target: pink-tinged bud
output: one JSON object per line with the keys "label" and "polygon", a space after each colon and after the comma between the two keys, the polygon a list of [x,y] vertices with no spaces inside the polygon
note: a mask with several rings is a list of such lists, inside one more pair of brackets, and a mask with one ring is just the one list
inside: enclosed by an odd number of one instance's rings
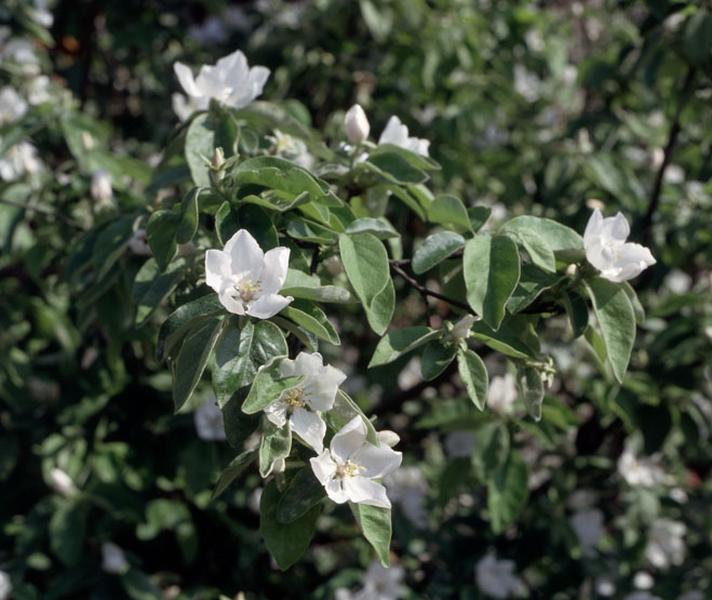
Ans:
{"label": "pink-tinged bud", "polygon": [[345,116],[344,123],[348,140],[354,144],[360,144],[368,138],[370,130],[370,125],[367,117],[363,109],[359,104],[354,104],[347,112]]}

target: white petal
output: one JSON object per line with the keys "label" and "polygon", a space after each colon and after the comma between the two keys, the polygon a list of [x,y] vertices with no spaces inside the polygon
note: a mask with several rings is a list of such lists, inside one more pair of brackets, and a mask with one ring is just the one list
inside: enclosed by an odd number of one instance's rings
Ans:
{"label": "white petal", "polygon": [[224,251],[231,257],[232,264],[231,269],[232,273],[241,277],[248,277],[254,282],[258,281],[262,273],[263,265],[264,255],[259,245],[252,235],[246,229],[240,229],[228,241],[225,245]]}
{"label": "white petal", "polygon": [[230,278],[231,274],[231,263],[229,255],[221,250],[209,249],[205,255],[205,268],[206,284],[217,292],[221,292],[225,286],[226,280]]}
{"label": "white petal", "polygon": [[264,410],[265,415],[268,420],[278,427],[283,427],[287,421],[287,411],[288,407],[286,403],[278,400],[267,406]]}
{"label": "white petal", "polygon": [[195,108],[185,95],[176,92],[172,94],[171,99],[172,103],[172,107],[175,113],[181,121],[186,121],[192,114]]}
{"label": "white petal", "polygon": [[202,95],[195,82],[190,68],[182,63],[176,62],[174,65],[174,71],[181,85],[187,94],[190,96],[198,97]]}
{"label": "white petal", "polygon": [[304,385],[305,395],[310,406],[315,410],[325,411],[329,410],[333,407],[337,391],[340,384],[346,379],[346,375],[341,371],[330,365],[327,365],[321,368],[317,376],[308,378]]}
{"label": "white petal", "polygon": [[342,504],[350,500],[349,495],[344,488],[343,480],[332,479],[326,483],[325,487],[328,497],[337,504]]}
{"label": "white petal", "polygon": [[382,430],[377,432],[377,437],[381,445],[385,445],[389,447],[393,447],[400,442],[400,437],[394,432],[390,430]]}
{"label": "white petal", "polygon": [[361,417],[357,416],[350,421],[337,433],[333,436],[330,446],[332,455],[338,460],[345,462],[365,443],[366,437],[366,427]]}
{"label": "white petal", "polygon": [[326,485],[331,480],[332,480],[336,471],[337,465],[332,458],[328,450],[324,450],[319,456],[310,459],[310,464],[315,475],[322,485]]}
{"label": "white petal", "polygon": [[611,225],[610,226],[611,237],[616,240],[624,243],[630,233],[630,227],[626,219],[623,214],[619,212],[610,221]]}
{"label": "white petal", "polygon": [[279,292],[282,288],[286,279],[289,263],[290,249],[285,247],[275,247],[264,254],[263,269],[260,277],[261,289],[263,294],[269,294]]}
{"label": "white petal", "polygon": [[322,355],[317,352],[312,353],[300,352],[294,362],[294,374],[312,377],[319,377],[324,366]]}
{"label": "white petal", "polygon": [[407,126],[403,125],[398,117],[394,115],[389,120],[378,141],[379,144],[391,144],[399,146],[402,146],[407,143],[408,135],[408,130]]}
{"label": "white petal", "polygon": [[595,238],[599,236],[603,219],[602,212],[598,209],[595,208],[589,219],[584,234],[584,244],[588,252],[589,244],[593,243]]}
{"label": "white petal", "polygon": [[248,78],[251,86],[252,87],[253,99],[261,94],[266,83],[270,75],[270,70],[263,66],[255,66],[250,69]]}
{"label": "white petal", "polygon": [[219,299],[221,303],[230,313],[240,315],[245,315],[245,309],[244,305],[240,300],[236,300],[230,293],[227,289],[219,293]]}
{"label": "white petal", "polygon": [[326,424],[319,414],[301,408],[297,408],[290,418],[290,422],[293,432],[298,435],[319,454],[323,451],[323,441],[326,431]]}
{"label": "white petal", "polygon": [[402,453],[393,450],[387,446],[378,447],[367,443],[360,448],[352,455],[351,460],[363,468],[360,474],[365,477],[370,478],[380,478],[394,471],[400,466],[402,459]]}
{"label": "white petal", "polygon": [[351,477],[343,480],[343,487],[350,501],[384,508],[391,508],[391,504],[387,496],[386,489],[383,485],[374,481],[361,477]]}
{"label": "white petal", "polygon": [[293,297],[286,297],[276,294],[270,294],[260,297],[248,305],[247,314],[256,318],[263,319],[271,318],[285,308],[289,303],[293,301]]}

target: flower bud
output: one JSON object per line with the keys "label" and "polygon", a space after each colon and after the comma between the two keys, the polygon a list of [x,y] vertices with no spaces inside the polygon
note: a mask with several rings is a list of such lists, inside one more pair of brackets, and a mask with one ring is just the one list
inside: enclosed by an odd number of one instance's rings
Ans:
{"label": "flower bud", "polygon": [[470,330],[472,326],[476,320],[475,316],[468,314],[463,317],[454,324],[451,334],[456,340],[463,339],[467,339],[470,334]]}
{"label": "flower bud", "polygon": [[110,542],[106,542],[101,545],[102,559],[102,568],[106,573],[120,575],[128,571],[130,567],[123,551],[120,547]]}
{"label": "flower bud", "polygon": [[575,277],[578,271],[578,268],[576,264],[573,263],[568,265],[565,271],[566,276],[570,277],[571,278]]}
{"label": "flower bud", "polygon": [[152,251],[147,241],[146,229],[140,228],[135,230],[128,244],[129,251],[138,256],[152,256]]}
{"label": "flower bud", "polygon": [[367,117],[363,109],[359,104],[354,104],[347,112],[345,116],[344,123],[348,140],[353,144],[357,144],[361,143],[367,139],[370,131],[370,125]]}
{"label": "flower bud", "polygon": [[213,156],[211,162],[211,167],[217,171],[221,168],[225,161],[223,147],[218,147],[214,149]]}
{"label": "flower bud", "polygon": [[111,176],[107,171],[100,170],[93,173],[92,176],[90,192],[93,199],[100,204],[104,204],[109,202],[112,200],[113,196]]}
{"label": "flower bud", "polygon": [[49,476],[50,478],[50,484],[53,489],[60,494],[66,496],[70,496],[76,493],[77,489],[74,483],[68,474],[59,468],[53,468],[50,472]]}

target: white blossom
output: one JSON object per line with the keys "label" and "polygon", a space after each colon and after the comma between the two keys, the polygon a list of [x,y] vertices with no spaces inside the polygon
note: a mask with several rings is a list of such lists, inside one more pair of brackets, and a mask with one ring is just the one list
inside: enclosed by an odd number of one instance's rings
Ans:
{"label": "white blossom", "polygon": [[639,571],[634,574],[633,580],[633,584],[636,589],[647,590],[652,589],[654,585],[654,579],[650,574],[645,571]]}
{"label": "white blossom", "polygon": [[359,144],[363,142],[368,138],[370,131],[370,124],[363,108],[359,104],[355,104],[345,113],[344,124],[348,140],[353,144]]}
{"label": "white blossom", "polygon": [[388,568],[384,567],[377,561],[373,561],[366,572],[363,580],[364,586],[362,589],[354,593],[344,589],[337,590],[336,600],[398,600],[404,596],[404,592],[402,584],[405,575],[403,567],[397,566],[393,566]]}
{"label": "white blossom", "polygon": [[592,509],[582,510],[575,513],[570,517],[570,524],[576,535],[583,552],[586,556],[592,554],[604,532],[604,516],[601,510],[592,507]]}
{"label": "white blossom", "polygon": [[394,115],[389,120],[378,141],[378,144],[392,144],[406,149],[417,154],[428,156],[430,141],[414,137],[409,137],[409,130],[407,126],[402,123],[398,117]]}
{"label": "white blossom", "polygon": [[134,231],[131,238],[128,243],[129,251],[138,256],[152,256],[152,251],[147,241],[146,229],[140,228]]}
{"label": "white blossom", "polygon": [[92,197],[97,203],[102,204],[110,203],[113,198],[112,181],[111,174],[104,170],[98,170],[93,173],[91,179],[90,192]]}
{"label": "white blossom", "polygon": [[[174,71],[188,98],[185,105],[194,107],[199,110],[207,109],[212,98],[226,106],[238,109],[248,105],[261,94],[271,71],[265,67],[260,66],[249,67],[246,56],[239,50],[218,60],[215,65],[202,65],[196,78],[189,67],[179,62],[174,63]],[[172,103],[176,108],[176,99]]]}
{"label": "white blossom", "polygon": [[475,316],[468,314],[457,321],[454,325],[450,333],[456,340],[463,339],[467,339],[470,335],[471,326],[472,327],[476,320]]}
{"label": "white blossom", "polygon": [[534,102],[540,98],[541,92],[541,81],[539,77],[521,64],[514,65],[514,88],[516,92],[522,96],[529,102]]}
{"label": "white blossom", "polygon": [[178,117],[180,121],[187,121],[195,111],[199,110],[198,103],[191,98],[179,93],[173,93],[171,97],[172,108],[174,112]]}
{"label": "white blossom", "polygon": [[423,528],[427,526],[427,512],[425,506],[428,486],[421,470],[416,467],[403,467],[393,472],[383,480],[388,492],[388,495],[393,502],[400,505],[406,517],[416,526]]}
{"label": "white blossom", "polygon": [[520,578],[515,575],[515,565],[514,561],[508,560],[498,560],[494,554],[489,553],[478,561],[475,570],[477,585],[482,592],[494,598],[503,599],[508,598],[512,595],[521,592],[524,586]]}
{"label": "white blossom", "polygon": [[229,312],[240,315],[246,314],[259,319],[267,319],[277,314],[294,299],[277,294],[286,280],[290,251],[287,247],[277,247],[264,253],[257,242],[247,230],[241,229],[232,236],[225,245],[224,250],[211,249],[206,252],[205,259],[206,284],[218,293],[220,301]]}
{"label": "white blossom", "polygon": [[49,472],[50,485],[55,491],[64,496],[70,496],[76,493],[77,489],[71,477],[64,471],[58,468],[54,468]]}
{"label": "white blossom", "polygon": [[515,377],[512,374],[508,373],[503,376],[496,376],[491,379],[488,390],[487,401],[487,406],[498,414],[502,415],[511,414],[514,409],[514,404],[518,396]]}
{"label": "white blossom", "polygon": [[20,96],[14,88],[10,86],[4,86],[0,91],[0,125],[14,122],[21,118],[27,112],[27,104],[24,99]]}
{"label": "white blossom", "polygon": [[200,405],[194,412],[194,422],[197,433],[200,439],[207,441],[222,441],[226,440],[223,415],[221,410],[216,403],[213,396]]}
{"label": "white blossom", "polygon": [[8,63],[18,68],[20,72],[26,75],[35,75],[40,73],[40,69],[39,60],[31,41],[23,38],[14,38],[5,43],[0,51],[0,63]]}
{"label": "white blossom", "polygon": [[282,132],[279,130],[274,130],[273,135],[267,137],[273,144],[273,150],[275,154],[291,161],[303,168],[308,170],[312,168],[314,164],[314,157],[310,154],[306,145],[303,140]]}
{"label": "white blossom", "polygon": [[281,429],[288,421],[292,431],[298,435],[319,454],[323,451],[323,441],[326,431],[326,424],[321,414],[331,409],[334,404],[338,388],[347,377],[344,373],[332,366],[323,364],[322,356],[318,353],[301,352],[295,360],[283,359],[280,363],[280,373],[281,377],[304,376],[304,381],[299,387],[289,390],[277,400],[264,409],[267,419]]}
{"label": "white blossom", "polygon": [[48,102],[52,100],[53,96],[50,90],[51,83],[49,77],[45,75],[39,75],[39,76],[32,78],[27,85],[27,97],[30,104],[34,106]]}
{"label": "white blossom", "polygon": [[47,0],[34,0],[34,6],[27,7],[27,11],[31,19],[46,28],[50,28],[54,21],[52,13],[48,8],[48,4]]}
{"label": "white blossom", "polygon": [[9,600],[11,596],[12,588],[11,581],[9,575],[5,572],[0,570],[0,600]]}
{"label": "white blossom", "polygon": [[115,574],[119,575],[124,573],[129,570],[129,565],[122,548],[111,542],[106,542],[101,545],[102,559],[102,569],[109,574]]}
{"label": "white blossom", "polygon": [[686,527],[683,523],[664,518],[655,520],[649,532],[647,545],[645,549],[645,557],[655,568],[666,569],[673,565],[679,565],[683,563],[685,556],[685,548],[684,537],[686,533]]}
{"label": "white blossom", "polygon": [[8,149],[5,154],[0,160],[0,179],[7,181],[13,181],[18,179],[26,174],[33,175],[39,172],[43,166],[37,155],[37,150],[34,145],[26,141],[22,141]]}
{"label": "white blossom", "polygon": [[622,476],[627,483],[633,487],[652,487],[666,482],[668,478],[665,473],[659,465],[656,457],[642,457],[636,456],[630,448],[626,448],[619,458],[617,466],[618,473]]}
{"label": "white blossom", "polygon": [[638,276],[642,271],[656,262],[649,249],[641,245],[625,241],[630,233],[630,227],[624,216],[620,212],[614,217],[604,218],[600,210],[596,209],[592,214],[585,229],[584,238],[584,246],[587,260],[597,269],[601,272],[602,277],[614,282],[623,282]]}
{"label": "white blossom", "polygon": [[616,588],[614,580],[609,576],[605,575],[601,575],[595,579],[595,589],[597,594],[604,597],[609,597],[615,595]]}
{"label": "white blossom", "polygon": [[339,504],[349,501],[385,508],[391,507],[385,487],[375,480],[380,479],[389,474],[399,467],[402,459],[402,454],[381,443],[377,446],[367,441],[367,428],[360,415],[350,421],[332,438],[329,449],[325,449],[318,457],[310,459],[311,466],[317,478],[324,486],[330,499]]}

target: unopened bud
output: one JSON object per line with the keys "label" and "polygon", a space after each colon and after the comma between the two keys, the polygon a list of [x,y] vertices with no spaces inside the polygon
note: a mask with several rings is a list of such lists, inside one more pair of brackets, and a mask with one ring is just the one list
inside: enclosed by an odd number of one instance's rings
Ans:
{"label": "unopened bud", "polygon": [[344,123],[348,140],[354,144],[359,144],[367,139],[370,131],[370,125],[367,117],[363,109],[359,104],[354,104],[347,112],[345,116]]}
{"label": "unopened bud", "polygon": [[211,167],[217,171],[221,168],[225,161],[224,154],[222,147],[216,147],[214,151],[211,162]]}
{"label": "unopened bud", "polygon": [[569,265],[568,265],[565,272],[566,276],[572,278],[576,276],[578,269],[577,265],[575,264],[571,264]]}
{"label": "unopened bud", "polygon": [[81,131],[81,141],[83,146],[86,151],[90,151],[94,148],[95,144],[93,136],[87,131]]}
{"label": "unopened bud", "polygon": [[457,339],[467,339],[470,334],[470,330],[472,326],[476,320],[475,316],[468,314],[463,317],[455,323],[451,331],[452,336]]}
{"label": "unopened bud", "polygon": [[76,493],[77,489],[74,483],[68,474],[59,468],[53,468],[49,473],[51,487],[57,492],[65,496],[70,496]]}
{"label": "unopened bud", "polygon": [[387,446],[392,448],[400,442],[400,437],[394,432],[390,430],[382,430],[377,433],[377,437],[380,443]]}

